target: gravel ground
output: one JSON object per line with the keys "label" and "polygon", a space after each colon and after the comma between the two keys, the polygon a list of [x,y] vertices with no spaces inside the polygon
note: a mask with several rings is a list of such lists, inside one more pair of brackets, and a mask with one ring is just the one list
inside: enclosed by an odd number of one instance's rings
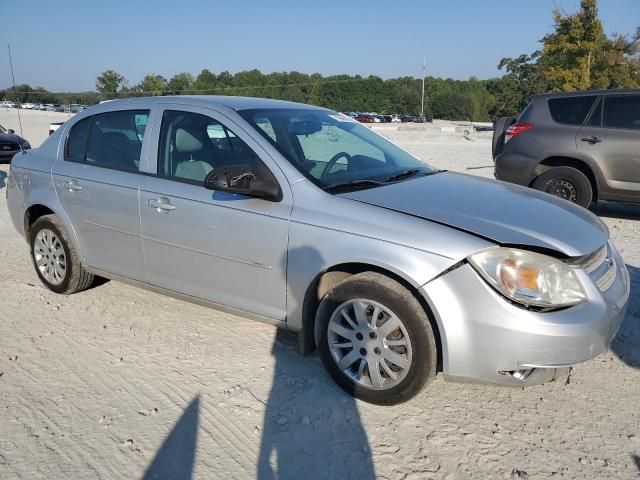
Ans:
{"label": "gravel ground", "polygon": [[[414,400],[396,407],[379,407],[356,401],[339,390],[325,374],[317,357],[301,358],[296,354],[292,336],[266,325],[185,303],[112,281],[70,297],[57,296],[41,287],[30,263],[27,246],[10,224],[4,194],[0,194],[0,405],[0,479],[139,478],[299,479],[304,478],[399,479],[531,478],[639,478],[640,467],[640,207],[605,205],[597,210],[608,225],[633,277],[632,301],[622,327],[609,352],[575,368],[568,379],[524,390],[448,383],[439,378]],[[418,127],[382,126],[381,132],[434,166],[484,176],[492,176],[489,135],[440,132],[438,124]],[[65,115],[23,111],[24,136],[36,146],[44,138],[48,123]],[[0,112],[0,125],[18,130],[16,111]],[[0,189],[4,187],[7,165],[0,166]]]}

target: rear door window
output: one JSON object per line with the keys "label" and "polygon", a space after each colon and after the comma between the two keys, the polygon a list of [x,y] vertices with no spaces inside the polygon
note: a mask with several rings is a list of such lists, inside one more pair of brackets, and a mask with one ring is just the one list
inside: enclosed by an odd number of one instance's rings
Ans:
{"label": "rear door window", "polygon": [[587,123],[588,126],[600,127],[601,126],[602,114],[602,101],[599,101],[596,107],[592,113]]}
{"label": "rear door window", "polygon": [[139,111],[131,110],[113,112],[95,115],[91,128],[88,141],[86,155],[86,163],[117,170],[134,171],[138,170],[143,139],[150,110]]}
{"label": "rear door window", "polygon": [[92,117],[88,117],[75,124],[71,129],[66,143],[65,154],[65,159],[72,161],[83,162],[85,159],[86,148]]}
{"label": "rear door window", "polygon": [[604,105],[603,126],[608,128],[640,130],[640,95],[626,95],[622,96],[616,96],[606,97]]}
{"label": "rear door window", "polygon": [[581,125],[584,121],[594,103],[597,98],[596,96],[580,96],[574,97],[553,98],[548,100],[549,108],[552,117],[557,123],[572,125]]}

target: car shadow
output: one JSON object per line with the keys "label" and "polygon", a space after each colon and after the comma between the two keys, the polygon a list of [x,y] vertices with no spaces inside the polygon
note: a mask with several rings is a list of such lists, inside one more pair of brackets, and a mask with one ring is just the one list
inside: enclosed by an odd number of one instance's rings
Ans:
{"label": "car shadow", "polygon": [[640,474],[640,456],[636,455],[632,455],[634,462],[639,474]]}
{"label": "car shadow", "polygon": [[627,264],[630,277],[631,288],[628,307],[625,317],[616,336],[611,344],[611,350],[623,361],[627,364],[635,368],[640,368],[640,268]]}
{"label": "car shadow", "polygon": [[598,202],[592,210],[598,217],[610,218],[640,220],[640,204],[623,203],[613,202]]}
{"label": "car shadow", "polygon": [[143,480],[169,479],[176,480],[191,480],[192,478],[196,451],[199,414],[199,396],[196,396],[185,410],[163,443],[143,476]]}
{"label": "car shadow", "polygon": [[0,171],[0,190],[6,186],[6,180],[7,174],[5,171],[1,170]]}

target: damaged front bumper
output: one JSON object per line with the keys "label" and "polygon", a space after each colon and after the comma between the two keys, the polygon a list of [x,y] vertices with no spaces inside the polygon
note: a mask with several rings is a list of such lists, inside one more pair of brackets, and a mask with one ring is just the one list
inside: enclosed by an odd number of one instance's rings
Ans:
{"label": "damaged front bumper", "polygon": [[518,386],[540,384],[566,374],[569,367],[593,358],[608,348],[624,317],[629,293],[629,277],[624,263],[615,249],[616,279],[602,292],[584,271],[577,271],[589,299],[585,302],[565,309],[548,312],[532,311],[511,303],[493,289],[466,263],[421,287],[421,292],[429,303],[439,328],[442,352],[442,370],[447,380]]}

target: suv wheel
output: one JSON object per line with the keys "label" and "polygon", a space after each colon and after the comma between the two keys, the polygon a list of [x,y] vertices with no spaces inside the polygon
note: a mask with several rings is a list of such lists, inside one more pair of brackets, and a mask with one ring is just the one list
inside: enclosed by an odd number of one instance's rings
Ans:
{"label": "suv wheel", "polygon": [[32,260],[37,274],[41,281],[48,289],[61,294],[72,294],[86,289],[93,283],[94,275],[86,271],[82,266],[77,252],[73,244],[69,239],[61,222],[56,215],[47,215],[38,218],[30,228],[29,236]]}
{"label": "suv wheel", "polygon": [[563,167],[551,168],[537,177],[532,184],[533,188],[570,201],[588,209],[593,199],[593,192],[591,184],[589,180],[581,171],[571,167]]}
{"label": "suv wheel", "polygon": [[417,299],[401,285],[388,277],[372,272],[367,272],[347,278],[325,295],[319,307],[317,317],[320,332],[319,349],[324,366],[339,386],[357,398],[380,405],[393,405],[406,401],[418,393],[436,374],[437,356],[435,339],[429,318]]}

